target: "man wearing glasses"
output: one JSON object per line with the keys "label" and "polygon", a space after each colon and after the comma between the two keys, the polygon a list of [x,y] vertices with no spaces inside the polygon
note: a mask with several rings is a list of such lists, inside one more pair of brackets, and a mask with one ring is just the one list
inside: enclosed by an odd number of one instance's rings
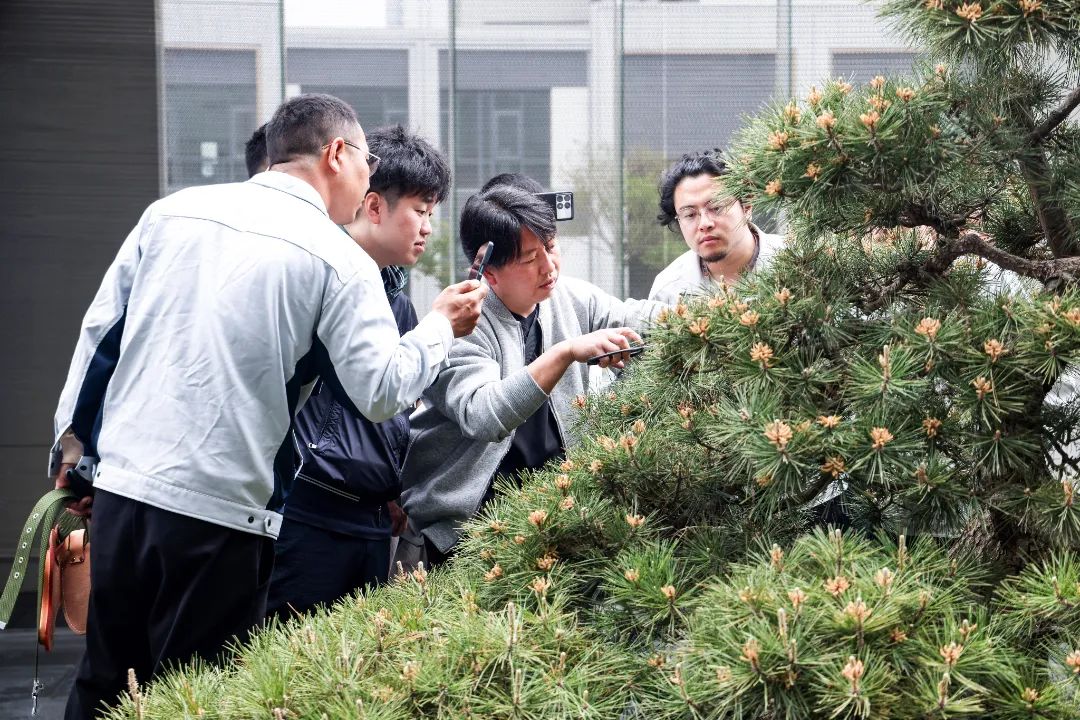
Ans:
{"label": "man wearing glasses", "polygon": [[93,474],[93,558],[86,649],[67,708],[67,718],[92,718],[116,701],[132,669],[141,684],[170,666],[197,657],[214,660],[232,637],[242,637],[263,619],[282,502],[293,476],[292,426],[295,411],[316,377],[337,389],[369,420],[382,421],[411,406],[444,366],[454,338],[473,331],[486,290],[473,280],[446,288],[414,330],[400,336],[375,261],[339,229],[360,211],[375,162],[352,107],[329,95],[301,95],[280,106],[266,128],[270,169],[243,183],[187,188],[152,204],[123,243],[85,317],[55,419],[57,441],[50,461],[59,487],[76,480],[66,473],[80,457],[99,459]]}
{"label": "man wearing glasses", "polygon": [[714,284],[722,281],[733,282],[743,273],[764,266],[784,243],[783,237],[764,233],[750,221],[750,207],[736,198],[717,198],[716,180],[726,171],[724,163],[713,151],[685,155],[664,173],[659,184],[660,223],[673,231],[679,229],[689,249],[658,274],[650,291],[649,298],[669,305],[675,305],[683,294],[709,292]]}

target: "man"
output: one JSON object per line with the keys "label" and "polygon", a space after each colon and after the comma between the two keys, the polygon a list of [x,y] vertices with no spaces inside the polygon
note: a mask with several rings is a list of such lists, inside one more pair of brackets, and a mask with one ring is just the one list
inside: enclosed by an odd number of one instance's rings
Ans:
{"label": "man", "polygon": [[[470,261],[483,244],[492,241],[495,250],[483,275],[491,289],[475,332],[455,342],[449,365],[424,396],[424,407],[413,416],[410,448],[403,470],[403,503],[413,526],[424,538],[428,566],[443,563],[457,542],[461,526],[492,496],[495,475],[514,476],[561,456],[572,439],[567,432],[573,421],[570,402],[588,388],[587,358],[641,342],[636,330],[664,306],[646,301],[620,301],[586,282],[561,276],[553,209],[530,191],[509,185],[497,185],[469,198],[461,215],[460,234],[463,252]],[[617,356],[616,367],[623,366],[624,356]]]}
{"label": "man", "polygon": [[66,711],[69,718],[87,718],[115,701],[131,670],[145,683],[168,664],[218,656],[225,643],[262,620],[282,497],[292,476],[290,425],[303,388],[319,374],[373,421],[382,421],[411,405],[444,364],[453,337],[471,331],[486,290],[465,282],[445,290],[413,331],[400,337],[374,262],[334,224],[352,221],[361,206],[376,162],[352,108],[328,95],[301,95],[280,106],[266,128],[268,153],[274,169],[245,183],[189,188],[151,204],[122,246],[86,316],[56,416],[57,441],[52,458],[59,486],[65,485],[69,462],[80,455],[101,458],[94,476],[94,554],[86,652]]}
{"label": "man", "polygon": [[[330,385],[320,382],[297,417],[296,439],[302,463],[287,501],[280,535],[275,546],[275,562],[268,603],[270,613],[283,617],[333,602],[359,588],[385,582],[389,572],[391,535],[398,535],[406,520],[397,502],[401,491],[400,468],[408,440],[409,420],[404,412],[383,423],[372,423],[356,412],[348,398],[339,396]],[[373,131],[367,135],[370,150],[381,159],[357,219],[346,227],[349,234],[380,267],[387,296],[403,334],[416,325],[416,313],[407,295],[403,293],[406,275],[402,268],[416,264],[432,231],[431,216],[450,188],[450,170],[442,154],[422,138],[398,126]]]}
{"label": "man", "polygon": [[783,237],[764,233],[750,221],[751,206],[735,198],[717,198],[717,180],[727,171],[723,162],[713,151],[685,155],[664,173],[659,184],[660,208],[659,223],[673,231],[678,227],[689,249],[658,274],[649,293],[649,298],[670,305],[675,305],[683,294],[707,292],[714,283],[734,282],[741,274],[767,264],[784,243]]}
{"label": "man", "polygon": [[245,160],[247,172],[249,178],[268,169],[269,161],[266,150],[266,125],[265,123],[255,130],[245,145]]}

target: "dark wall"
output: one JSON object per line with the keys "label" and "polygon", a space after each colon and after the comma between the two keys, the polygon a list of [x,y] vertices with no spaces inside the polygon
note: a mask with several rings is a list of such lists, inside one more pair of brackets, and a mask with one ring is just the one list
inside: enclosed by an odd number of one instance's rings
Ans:
{"label": "dark wall", "polygon": [[1,0],[0,5],[0,314],[0,560],[10,557],[19,526],[35,500],[50,486],[45,477],[47,450],[52,440],[52,416],[75,344],[80,321],[121,242],[159,192],[156,21],[154,0]]}

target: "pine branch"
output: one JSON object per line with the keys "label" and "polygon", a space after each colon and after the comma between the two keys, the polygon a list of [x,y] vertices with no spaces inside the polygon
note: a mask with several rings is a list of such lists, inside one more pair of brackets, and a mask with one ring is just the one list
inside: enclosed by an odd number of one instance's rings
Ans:
{"label": "pine branch", "polygon": [[1059,257],[1049,260],[1032,260],[1008,253],[989,242],[985,234],[975,231],[968,231],[959,237],[951,238],[939,235],[938,251],[921,264],[914,263],[898,268],[896,279],[869,296],[860,306],[862,312],[871,313],[885,306],[901,291],[913,282],[941,276],[946,272],[955,260],[964,255],[975,255],[990,261],[1002,268],[1022,276],[1036,279],[1044,283],[1055,279],[1070,285],[1080,282],[1080,256]]}
{"label": "pine branch", "polygon": [[1040,144],[1059,125],[1065,120],[1080,103],[1080,87],[1077,87],[1067,96],[1060,106],[1056,109],[1039,125],[1031,132],[1028,138],[1028,143],[1033,146]]}
{"label": "pine branch", "polygon": [[1052,251],[1056,258],[1064,258],[1074,253],[1073,230],[1067,214],[1052,186],[1052,175],[1048,160],[1040,148],[1036,147],[1017,157],[1021,171],[1028,185],[1029,191],[1038,219]]}

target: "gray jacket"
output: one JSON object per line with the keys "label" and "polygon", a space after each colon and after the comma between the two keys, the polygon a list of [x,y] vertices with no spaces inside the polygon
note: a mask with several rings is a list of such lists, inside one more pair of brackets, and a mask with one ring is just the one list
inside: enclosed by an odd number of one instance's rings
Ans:
{"label": "gray jacket", "polygon": [[[524,343],[519,322],[493,292],[486,297],[480,320],[473,333],[455,341],[450,352],[449,363],[423,397],[424,407],[413,415],[409,449],[403,468],[402,503],[413,525],[444,553],[457,543],[461,524],[476,514],[491,479],[509,449],[515,430],[542,406],[547,396],[527,371],[524,360]],[[581,280],[561,276],[551,297],[540,303],[539,318],[545,352],[556,343],[607,327],[628,326],[640,331],[647,320],[665,306],[649,301],[622,301]],[[565,445],[573,442],[567,431],[572,424],[571,401],[588,390],[588,366],[578,362],[569,368],[551,392],[551,405]]]}

